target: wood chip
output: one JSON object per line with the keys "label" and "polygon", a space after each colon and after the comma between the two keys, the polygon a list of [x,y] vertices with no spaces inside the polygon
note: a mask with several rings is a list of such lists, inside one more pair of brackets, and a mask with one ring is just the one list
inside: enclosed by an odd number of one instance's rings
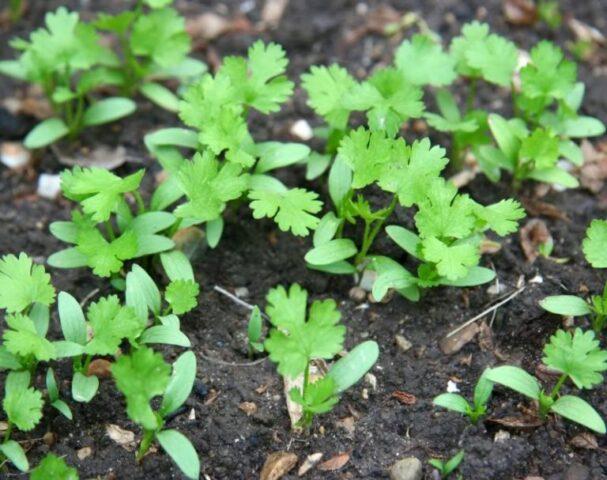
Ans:
{"label": "wood chip", "polygon": [[303,375],[301,375],[294,379],[287,376],[283,377],[284,392],[287,408],[291,422],[291,426],[294,431],[298,431],[302,429],[298,425],[299,420],[302,418],[303,414],[302,406],[292,401],[289,392],[294,388],[302,389],[304,380]]}
{"label": "wood chip", "polygon": [[408,406],[415,405],[417,401],[417,399],[415,395],[402,391],[394,391],[391,395],[392,398],[394,398],[402,404]]}
{"label": "wood chip", "polygon": [[342,452],[337,455],[326,461],[318,465],[318,470],[325,471],[333,471],[338,470],[344,467],[348,462],[350,458],[350,453]]}
{"label": "wood chip", "polygon": [[581,144],[581,148],[584,160],[583,164],[580,168],[580,172],[579,176],[581,185],[595,194],[599,193],[602,189],[607,179],[607,148],[601,148],[601,143],[598,148],[589,141],[584,139]]}
{"label": "wood chip", "polygon": [[312,454],[307,456],[307,457],[298,470],[298,476],[303,476],[316,465],[317,465],[323,456],[323,453],[319,452]]}
{"label": "wood chip", "polygon": [[569,443],[576,448],[594,450],[599,448],[599,446],[596,437],[592,433],[584,432],[577,435],[571,439]]}
{"label": "wood chip", "polygon": [[440,348],[443,353],[448,355],[456,353],[459,351],[477,335],[480,330],[480,328],[476,322],[474,322],[462,329],[455,334],[440,340],[439,345]]}
{"label": "wood chip", "polygon": [[294,468],[298,461],[298,457],[294,453],[279,451],[281,452],[274,452],[268,456],[260,474],[260,480],[278,480]]}
{"label": "wood chip", "polygon": [[239,409],[244,412],[248,416],[250,416],[257,412],[257,405],[253,402],[243,402],[239,404]]}
{"label": "wood chip", "polygon": [[135,450],[136,447],[135,436],[134,432],[127,430],[123,429],[117,425],[113,424],[106,424],[106,434],[115,442],[126,450],[131,451]]}
{"label": "wood chip", "polygon": [[503,11],[507,21],[511,24],[518,26],[530,26],[536,23],[538,16],[537,8],[532,0],[503,0]]}
{"label": "wood chip", "polygon": [[519,231],[520,243],[526,258],[529,263],[533,263],[540,254],[539,250],[540,246],[547,244],[552,243],[553,239],[544,221],[540,219],[530,219]]}
{"label": "wood chip", "polygon": [[84,148],[75,153],[69,153],[61,151],[58,146],[53,146],[53,151],[61,164],[69,166],[96,167],[113,170],[123,165],[127,160],[126,149],[122,145],[115,148],[103,145],[100,145],[92,149]]}

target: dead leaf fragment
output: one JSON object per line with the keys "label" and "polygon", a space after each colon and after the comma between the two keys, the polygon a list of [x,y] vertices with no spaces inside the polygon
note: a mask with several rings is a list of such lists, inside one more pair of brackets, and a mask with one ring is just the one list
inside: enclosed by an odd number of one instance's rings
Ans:
{"label": "dead leaf fragment", "polygon": [[569,221],[567,214],[554,205],[537,199],[523,198],[522,201],[525,210],[526,210],[530,217],[535,217],[544,216],[552,219]]}
{"label": "dead leaf fragment", "polygon": [[592,434],[588,432],[584,432],[577,435],[570,440],[571,445],[577,448],[593,450],[598,449],[599,447],[596,437]]}
{"label": "dead leaf fragment", "polygon": [[384,5],[380,5],[364,16],[365,23],[356,28],[347,31],[344,40],[344,46],[347,47],[356,44],[359,40],[368,35],[385,35],[386,29],[389,25],[398,24],[402,21],[403,15],[390,6]]}
{"label": "dead leaf fragment", "polygon": [[590,141],[584,139],[580,146],[583,154],[584,162],[580,169],[579,176],[581,185],[595,194],[600,192],[607,178],[607,145],[603,144],[599,144],[597,149]]}
{"label": "dead leaf fragment", "polygon": [[248,416],[250,416],[256,413],[258,408],[257,409],[257,405],[253,402],[243,402],[239,404],[239,409],[244,412]]}
{"label": "dead leaf fragment", "polygon": [[391,395],[392,398],[394,398],[402,404],[405,405],[412,406],[410,405],[415,405],[417,401],[417,398],[412,394],[402,391],[394,391]]}
{"label": "dead leaf fragment", "polygon": [[602,34],[600,30],[585,23],[573,17],[570,17],[567,22],[568,26],[577,39],[584,42],[590,42],[595,43],[600,45],[604,45],[607,41],[606,37]]}
{"label": "dead leaf fragment", "polygon": [[335,423],[338,428],[341,428],[347,432],[348,436],[352,437],[354,433],[355,429],[355,419],[353,416],[349,416],[342,419],[337,420]]}
{"label": "dead leaf fragment", "polygon": [[83,447],[77,451],[77,456],[79,460],[83,460],[89,457],[92,453],[92,448],[90,447]]}
{"label": "dead leaf fragment", "polygon": [[298,457],[293,453],[279,451],[281,452],[274,452],[268,456],[260,474],[260,480],[278,480],[294,468],[298,461]]}
{"label": "dead leaf fragment", "polygon": [[192,43],[197,47],[205,44],[209,41],[229,33],[243,32],[252,31],[252,26],[248,19],[242,15],[231,19],[224,17],[212,12],[208,12],[186,20],[186,30],[192,39]]}
{"label": "dead leaf fragment", "polygon": [[540,254],[540,247],[553,242],[553,239],[544,221],[540,219],[531,219],[522,227],[519,234],[521,246],[528,262],[533,263]]}
{"label": "dead leaf fragment", "polygon": [[123,429],[117,425],[113,424],[106,424],[106,434],[115,442],[128,451],[133,451],[136,447],[135,436],[134,432]]}
{"label": "dead leaf fragment", "polygon": [[344,467],[348,462],[350,458],[350,454],[345,452],[341,452],[341,453],[322,463],[318,466],[318,470],[325,471],[333,471],[338,470]]}
{"label": "dead leaf fragment", "polygon": [[99,378],[109,378],[111,375],[111,368],[112,364],[110,361],[103,359],[94,359],[89,365],[87,371],[87,376],[91,376],[93,375]]}
{"label": "dead leaf fragment", "polygon": [[294,387],[300,390],[303,386],[303,374],[294,379],[287,376],[284,377],[284,391],[287,408],[291,422],[292,430],[298,430],[299,428],[297,425],[303,414],[302,406],[292,401],[289,393]]}
{"label": "dead leaf fragment", "polygon": [[53,146],[53,151],[61,164],[71,166],[92,167],[96,167],[113,170],[123,165],[127,161],[126,149],[122,146],[117,146],[115,149],[105,145],[100,145],[92,149],[83,148],[74,153],[67,153],[63,151],[57,146]]}
{"label": "dead leaf fragment", "polygon": [[310,470],[320,461],[324,453],[318,452],[313,454],[307,456],[307,457],[298,470],[298,476],[302,476],[306,474]]}
{"label": "dead leaf fragment", "polygon": [[440,340],[439,345],[440,348],[443,353],[448,355],[456,353],[459,351],[476,336],[480,329],[477,323],[472,323],[453,335],[444,338]]}
{"label": "dead leaf fragment", "polygon": [[266,0],[261,13],[262,27],[276,28],[280,22],[282,18],[286,8],[288,6],[289,0]]}
{"label": "dead leaf fragment", "polygon": [[513,25],[522,26],[529,26],[534,24],[538,18],[537,8],[532,0],[503,0],[503,11],[507,21]]}
{"label": "dead leaf fragment", "polygon": [[486,419],[486,422],[494,424],[499,425],[507,429],[516,430],[531,430],[537,428],[542,425],[542,421],[538,417],[527,415],[522,416],[510,416],[498,418],[492,417]]}
{"label": "dead leaf fragment", "polygon": [[494,347],[493,338],[493,333],[491,329],[487,323],[483,321],[479,328],[479,336],[478,340],[479,346],[483,351],[492,351]]}

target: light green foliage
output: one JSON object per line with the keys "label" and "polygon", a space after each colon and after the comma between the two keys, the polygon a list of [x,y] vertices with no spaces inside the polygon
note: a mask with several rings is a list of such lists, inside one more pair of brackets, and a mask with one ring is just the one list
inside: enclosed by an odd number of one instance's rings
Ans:
{"label": "light green foliage", "polygon": [[331,377],[327,376],[314,382],[310,382],[303,395],[300,390],[296,388],[292,389],[289,393],[291,400],[303,407],[303,411],[304,417],[319,414],[330,412],[339,401],[339,397],[336,393],[336,385],[334,381]]}
{"label": "light green foliage", "polygon": [[115,212],[123,198],[124,194],[137,190],[141,182],[144,173],[144,169],[123,179],[107,170],[98,167],[88,168],[77,167],[64,171],[61,175],[61,186],[65,197],[80,203],[84,212],[97,222],[102,222],[108,220],[111,214]]}
{"label": "light green foliage", "polygon": [[57,456],[49,452],[42,460],[37,467],[33,469],[30,476],[30,480],[47,480],[51,479],[56,480],[78,480],[79,477],[76,469],[68,466],[63,458]]}
{"label": "light green foliage", "polygon": [[412,40],[407,40],[402,43],[395,53],[395,63],[404,78],[412,84],[422,86],[426,85],[439,86],[443,86],[451,84],[456,79],[455,65],[455,61],[452,56],[444,52],[440,45],[436,44],[433,39],[426,35],[417,34],[413,36]]}
{"label": "light green foliage", "polygon": [[166,289],[165,298],[169,304],[173,313],[176,315],[180,315],[188,312],[196,307],[198,294],[200,289],[199,284],[192,280],[177,279],[170,282]]}
{"label": "light green foliage", "polygon": [[253,216],[257,219],[266,217],[270,218],[274,218],[281,231],[291,231],[294,235],[303,236],[307,236],[310,230],[314,230],[320,221],[314,214],[319,212],[322,206],[322,202],[318,198],[318,194],[299,188],[295,188],[284,192],[277,192],[266,190],[254,190],[249,193],[250,206],[253,211]]}
{"label": "light green foliage", "polygon": [[583,252],[588,262],[595,268],[607,268],[607,221],[601,220],[593,220],[586,232],[586,236],[583,242]]}
{"label": "light green foliage", "polygon": [[158,419],[150,405],[150,401],[156,396],[162,395],[168,385],[171,371],[170,367],[163,359],[161,354],[155,352],[151,349],[143,347],[137,350],[129,356],[123,355],[112,365],[112,372],[118,388],[125,396],[127,403],[127,413],[132,420],[142,425],[145,429],[154,430],[159,427]]}
{"label": "light green foliage", "polygon": [[38,391],[29,386],[30,376],[28,372],[10,372],[7,377],[5,387],[5,394],[2,406],[10,422],[16,426],[19,430],[26,431],[30,431],[38,424],[42,417],[42,413],[43,401],[41,392]]}
{"label": "light green foliage", "polygon": [[23,314],[14,314],[12,315],[7,315],[5,319],[8,328],[5,329],[3,335],[3,345],[9,352],[18,357],[27,358],[30,356],[34,357],[37,361],[47,361],[55,358],[55,349],[54,345],[38,333],[33,321],[27,316]]}
{"label": "light green foliage", "polygon": [[550,342],[544,347],[544,356],[542,360],[547,366],[568,376],[578,388],[590,389],[602,383],[603,379],[601,372],[607,370],[607,351],[600,349],[599,340],[595,338],[594,332],[590,331],[584,332],[577,327],[573,334],[560,329],[550,338]]}
{"label": "light green foliage", "polygon": [[293,283],[288,292],[282,285],[269,291],[267,298],[268,304],[266,311],[274,328],[270,331],[269,337],[265,342],[265,348],[269,352],[271,360],[278,364],[278,370],[282,375],[294,378],[303,373],[311,360],[319,358],[332,359],[343,347],[345,327],[338,324],[341,316],[333,300],[315,301],[310,308],[306,322],[307,298],[307,292],[298,285]]}
{"label": "light green foliage", "polygon": [[302,85],[308,95],[308,104],[316,113],[324,118],[328,125],[336,129],[345,129],[350,115],[350,109],[345,106],[345,98],[349,91],[356,86],[356,82],[347,71],[347,70],[335,64],[328,67],[322,66],[312,66],[309,73],[302,75]]}
{"label": "light green foliage", "polygon": [[242,173],[242,168],[236,164],[230,163],[220,166],[219,161],[208,151],[203,154],[196,154],[191,162],[186,162],[179,171],[178,180],[182,189],[186,195],[188,201],[177,207],[175,214],[180,217],[187,218],[192,218],[199,222],[209,221],[220,217],[228,201],[239,198],[248,187],[247,175]]}
{"label": "light green foliage", "polygon": [[[451,458],[449,460],[445,461],[438,459],[431,459],[428,463],[438,470],[441,477],[441,479],[447,479],[460,465],[464,458],[465,453],[464,450],[461,450]],[[460,474],[459,478],[462,478]]]}
{"label": "light green foliage", "polygon": [[43,266],[36,265],[26,254],[22,253],[17,257],[13,255],[5,255],[0,260],[0,308],[6,309],[10,313],[23,312],[35,303],[39,303],[43,305],[49,305],[53,303],[55,296],[55,291],[50,281],[50,276],[46,272]]}

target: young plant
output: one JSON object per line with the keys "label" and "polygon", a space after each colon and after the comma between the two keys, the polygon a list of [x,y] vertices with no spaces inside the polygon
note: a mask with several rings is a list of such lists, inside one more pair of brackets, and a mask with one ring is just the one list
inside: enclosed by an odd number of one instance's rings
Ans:
{"label": "young plant", "polygon": [[[135,259],[152,260],[160,253],[171,251],[175,248],[175,239],[180,227],[180,222],[176,215],[163,210],[168,206],[161,195],[153,197],[147,207],[138,189],[144,174],[143,170],[122,178],[104,169],[76,167],[61,174],[61,187],[65,197],[79,203],[81,209],[72,211],[72,221],[54,221],[50,226],[51,233],[59,239],[74,246],[52,254],[48,260],[49,265],[58,268],[67,268],[90,267],[97,276],[109,277],[116,287],[124,282],[124,262]],[[134,199],[135,207],[131,207],[130,199]]]}
{"label": "young plant", "polygon": [[[141,461],[155,439],[163,449],[173,460],[186,477],[198,480],[200,473],[200,463],[195,448],[185,436],[176,430],[164,428],[171,414],[181,407],[190,395],[196,375],[196,358],[192,352],[185,352],[173,363],[172,374],[170,365],[166,363],[161,355],[146,347],[141,347],[129,355],[123,355],[112,365],[112,373],[118,389],[125,395],[127,407],[127,413],[130,419],[141,426],[143,430],[143,437],[136,455],[137,461]],[[159,409],[154,410],[150,403],[156,396],[163,396]]]}
{"label": "young plant", "polygon": [[453,393],[444,393],[434,398],[433,403],[438,406],[460,413],[468,417],[472,424],[476,424],[480,418],[486,414],[487,410],[487,404],[493,389],[493,383],[487,379],[484,371],[478,381],[474,390],[473,401],[472,405],[461,395]]}
{"label": "young plant", "polygon": [[327,375],[315,381],[311,378],[310,370],[311,362],[316,359],[331,359],[343,349],[345,327],[339,324],[341,315],[333,300],[313,301],[307,315],[307,292],[294,283],[287,291],[282,285],[269,291],[267,298],[268,304],[266,312],[273,327],[264,345],[272,361],[278,364],[278,372],[282,375],[293,379],[303,376],[302,388],[293,388],[289,393],[291,400],[301,405],[303,412],[299,425],[308,429],[312,423],[314,415],[329,412],[338,403],[340,394],[358,381],[376,362],[379,351],[376,343],[371,341],[360,344],[347,355],[333,365]]}
{"label": "young plant", "polygon": [[30,476],[30,480],[47,480],[51,479],[56,480],[80,480],[76,469],[68,466],[63,458],[50,453],[49,452],[42,460],[37,467],[32,470]]}
{"label": "young plant", "polygon": [[[88,402],[96,395],[99,385],[99,380],[97,376],[89,374],[89,366],[95,357],[115,355],[125,340],[134,348],[149,344],[164,344],[189,348],[190,342],[180,329],[180,323],[175,311],[186,312],[183,307],[196,306],[196,301],[186,287],[186,292],[176,292],[175,298],[165,297],[167,305],[163,310],[161,293],[151,277],[139,265],[134,265],[132,271],[126,276],[126,304],[122,305],[117,295],[102,298],[90,305],[85,316],[81,306],[72,296],[65,292],[60,292],[58,300],[59,319],[65,340],[57,343],[60,357],[71,357],[73,362],[72,397],[79,402]],[[196,294],[198,286],[193,280],[178,280],[176,285],[195,285]]]}
{"label": "young plant", "polygon": [[111,33],[117,38],[119,62],[112,69],[112,73],[120,80],[118,85],[126,96],[131,96],[137,91],[161,107],[171,111],[178,111],[179,99],[173,92],[157,81],[174,78],[185,84],[198,77],[206,71],[206,64],[187,56],[190,50],[190,39],[185,29],[185,22],[175,9],[170,7],[172,0],[138,0],[134,8],[114,15],[104,13],[99,15],[94,24],[97,29]]}
{"label": "young plant", "polygon": [[[606,284],[601,295],[591,295],[587,301],[580,297],[573,295],[557,295],[547,297],[540,302],[540,306],[547,311],[555,314],[567,316],[589,316],[591,320],[593,330],[598,334],[602,331],[607,320],[607,284]],[[586,237],[583,242],[583,250],[587,261],[595,268],[607,268],[607,256],[605,253],[605,247],[607,244],[607,222],[602,220],[593,220],[586,233]]]}
{"label": "young plant", "polygon": [[0,73],[12,76],[39,85],[52,107],[55,116],[38,124],[25,138],[24,145],[28,148],[39,148],[50,144],[64,137],[76,138],[84,128],[112,122],[130,114],[135,110],[136,106],[132,100],[122,97],[113,97],[95,101],[92,95],[95,90],[105,86],[118,84],[120,80],[111,69],[118,61],[115,55],[107,48],[101,45],[99,36],[92,25],[80,22],[78,13],[70,12],[64,7],[59,7],[56,11],[47,13],[45,17],[46,28],[42,27],[32,33],[29,40],[17,39],[12,42],[13,47],[22,52],[18,60],[0,62]]}
{"label": "young plant", "polygon": [[255,306],[251,312],[248,324],[247,331],[248,343],[249,357],[254,357],[255,353],[264,351],[264,346],[261,338],[262,334],[263,320],[259,307]]}
{"label": "young plant", "polygon": [[[439,459],[431,459],[427,462],[431,465],[438,471],[441,479],[447,479],[459,466],[463,460],[465,453],[463,449],[455,455],[450,459],[446,461]],[[457,478],[461,480],[463,478],[460,474]]]}
{"label": "young plant", "polygon": [[[146,146],[158,159],[169,176],[162,191],[167,194],[174,194],[171,204],[185,197],[185,201],[176,208],[175,215],[188,225],[206,224],[208,242],[211,247],[217,246],[223,231],[223,213],[229,204],[235,205],[240,200],[249,199],[254,218],[272,217],[282,231],[291,231],[294,235],[305,236],[319,224],[315,215],[323,207],[316,193],[300,188],[288,188],[269,172],[303,161],[311,151],[303,144],[272,142],[256,143],[249,131],[248,118],[252,110],[265,114],[277,111],[292,93],[293,83],[284,76],[288,62],[284,51],[279,45],[257,41],[249,49],[247,57],[227,57],[215,75],[206,74],[200,81],[188,88],[180,105],[180,116],[184,123],[195,130],[165,129],[146,136]],[[192,160],[183,160],[179,148],[196,150]]]}
{"label": "young plant", "polygon": [[607,351],[600,349],[599,342],[592,331],[583,332],[578,327],[573,334],[562,330],[556,332],[544,349],[543,363],[549,368],[562,374],[551,391],[547,392],[543,390],[538,380],[519,367],[509,365],[489,369],[486,374],[488,380],[505,386],[538,402],[538,414],[543,421],[549,413],[554,413],[602,434],[606,432],[605,423],[596,410],[581,398],[573,395],[565,395],[559,396],[561,388],[569,378],[578,389],[590,389],[602,383],[603,379],[601,372],[607,370]]}

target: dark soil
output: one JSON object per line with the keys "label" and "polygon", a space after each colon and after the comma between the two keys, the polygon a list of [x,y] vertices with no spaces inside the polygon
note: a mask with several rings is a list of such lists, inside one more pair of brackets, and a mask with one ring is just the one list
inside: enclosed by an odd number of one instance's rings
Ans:
{"label": "dark soil", "polygon": [[[601,450],[575,449],[569,441],[584,430],[557,418],[536,429],[510,431],[509,439],[494,441],[499,428],[489,422],[473,428],[457,415],[434,409],[431,398],[446,390],[448,380],[455,380],[464,394],[469,395],[483,368],[506,361],[534,371],[540,362],[542,345],[560,325],[560,320],[541,311],[537,301],[549,294],[601,289],[605,278],[585,263],[579,246],[590,219],[605,216],[605,190],[597,197],[583,190],[549,193],[544,199],[566,214],[569,221],[544,218],[555,240],[554,256],[572,259],[563,266],[545,258],[526,264],[517,236],[506,239],[500,252],[484,257],[484,263],[495,268],[507,293],[515,289],[519,278],[535,279],[516,299],[498,309],[492,321],[493,347],[482,349],[476,339],[452,356],[442,354],[437,342],[449,331],[497,300],[485,287],[470,289],[441,288],[430,291],[416,304],[396,297],[386,304],[358,304],[349,298],[351,278],[334,278],[307,270],[302,258],[311,241],[277,233],[273,223],[253,221],[247,208],[229,215],[224,238],[216,250],[203,254],[195,265],[202,292],[199,309],[185,317],[182,326],[191,339],[199,364],[198,382],[184,412],[169,423],[190,437],[199,452],[204,479],[256,479],[268,454],[280,450],[296,452],[301,462],[308,454],[323,452],[325,460],[343,451],[351,454],[348,463],[338,472],[311,471],[305,478],[368,479],[388,478],[387,469],[401,457],[413,455],[425,462],[432,457],[449,457],[462,448],[467,452],[460,471],[467,480],[506,480],[536,475],[547,479],[607,479],[607,455]],[[264,306],[267,289],[296,282],[308,289],[312,298],[335,298],[348,328],[347,348],[367,338],[378,341],[382,356],[372,372],[377,380],[377,389],[363,382],[347,393],[335,411],[318,419],[309,437],[292,434],[280,379],[270,361],[247,367],[245,328],[248,312],[213,291],[213,286],[248,288],[248,302]],[[459,32],[461,24],[480,17],[527,49],[540,38],[550,38],[563,45],[572,37],[565,26],[555,33],[542,26],[515,29],[505,23],[499,0],[439,0],[380,1],[318,0],[304,2],[291,1],[278,28],[261,36],[284,44],[291,60],[290,71],[294,80],[311,65],[338,62],[360,77],[389,59],[398,42],[372,33],[347,46],[344,37],[365,22],[362,4],[370,11],[388,5],[400,12],[416,11],[446,40]],[[69,402],[75,416],[72,423],[49,409],[37,431],[17,439],[32,439],[28,455],[33,465],[49,450],[66,457],[83,478],[181,479],[181,474],[166,455],[153,452],[138,466],[133,455],[107,437],[104,426],[114,423],[139,434],[138,428],[125,416],[123,398],[107,379],[90,405]],[[42,261],[60,247],[47,228],[51,221],[69,216],[69,204],[36,198],[36,179],[4,170],[0,178],[0,253],[26,252]],[[122,168],[123,173],[152,163],[143,146],[142,137],[150,129],[177,124],[177,119],[141,101],[142,109],[114,128],[90,132],[83,141],[126,145],[131,162]],[[23,35],[42,23],[44,11],[66,3],[89,19],[93,12],[118,8],[125,2],[95,0],[70,2],[31,0],[28,15],[12,29],[0,31],[0,52],[5,59],[12,55],[6,41],[14,35]],[[606,71],[581,64],[579,74],[588,87],[584,110],[607,122]],[[259,137],[288,138],[288,125],[299,117],[314,120],[299,90],[292,102],[268,124],[258,126]],[[55,285],[81,298],[100,286],[104,294],[108,288],[84,270],[68,271],[52,271]],[[607,6],[604,0],[562,1],[564,11],[604,31],[607,27]],[[221,37],[196,54],[201,58],[243,53],[256,35],[241,33]],[[178,0],[176,5],[186,16],[214,10],[233,17],[246,2],[231,0],[221,3]],[[525,400],[498,387],[491,403],[491,417],[519,415]],[[511,194],[506,183],[496,186],[479,177],[467,188],[478,201],[493,202]],[[0,138],[20,138],[33,122],[32,118],[9,118]],[[582,394],[602,415],[607,418],[607,386]],[[49,150],[42,153],[36,173],[57,172],[62,168]],[[69,364],[58,369],[63,397],[69,398]],[[22,86],[2,78],[0,97],[14,95]],[[400,404],[391,394],[400,390],[416,396],[415,405]],[[380,239],[375,249],[398,257],[401,253],[386,239]],[[395,344],[396,333],[410,339],[414,347],[404,354]],[[481,93],[485,105],[501,99],[501,93],[489,88]],[[339,420],[353,415],[357,419],[352,434],[338,425]],[[238,407],[243,401],[254,402],[259,410],[249,417]],[[48,430],[57,436],[51,448],[40,440]],[[255,8],[246,15],[255,23],[259,18],[260,2],[254,2]],[[91,446],[92,455],[79,461],[77,450]],[[304,185],[303,175],[287,180]],[[597,440],[603,450],[607,444],[603,436]],[[425,478],[433,478],[430,468],[425,468]],[[18,476],[13,469],[1,478]],[[405,212],[397,211],[397,220],[406,218]],[[573,468],[586,474],[572,477]],[[187,419],[192,409],[196,419]],[[298,478],[293,472],[283,478]],[[532,194],[530,187],[520,195]]]}

